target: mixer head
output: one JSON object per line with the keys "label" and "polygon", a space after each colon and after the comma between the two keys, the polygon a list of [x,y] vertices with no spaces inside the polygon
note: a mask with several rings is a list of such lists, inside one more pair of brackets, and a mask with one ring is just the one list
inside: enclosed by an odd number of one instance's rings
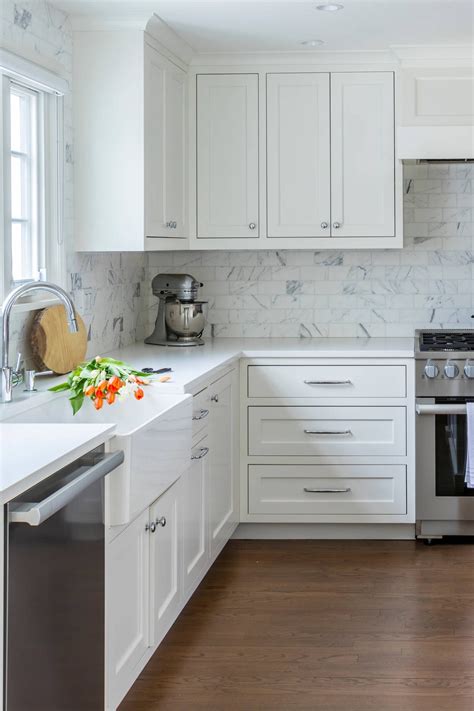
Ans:
{"label": "mixer head", "polygon": [[195,279],[192,275],[186,274],[157,274],[152,281],[152,291],[154,296],[163,298],[167,296],[173,296],[183,302],[191,302],[197,300],[198,289],[204,285]]}

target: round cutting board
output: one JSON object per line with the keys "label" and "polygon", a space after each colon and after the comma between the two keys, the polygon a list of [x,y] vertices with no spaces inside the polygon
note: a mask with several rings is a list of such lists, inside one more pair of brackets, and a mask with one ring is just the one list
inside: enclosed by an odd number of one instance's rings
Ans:
{"label": "round cutting board", "polygon": [[87,333],[83,320],[76,311],[76,319],[79,329],[78,333],[70,333],[65,310],[62,305],[56,305],[39,311],[35,318],[32,326],[30,338],[33,356],[40,370],[50,370],[58,374],[64,374],[69,372],[85,359],[87,348]]}

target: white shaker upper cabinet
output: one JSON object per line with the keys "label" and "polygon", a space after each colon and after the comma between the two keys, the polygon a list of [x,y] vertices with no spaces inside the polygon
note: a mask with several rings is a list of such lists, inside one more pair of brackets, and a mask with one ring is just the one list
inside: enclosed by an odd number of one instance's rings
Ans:
{"label": "white shaker upper cabinet", "polygon": [[197,75],[197,238],[257,238],[259,233],[258,99],[258,74]]}
{"label": "white shaker upper cabinet", "polygon": [[268,237],[330,237],[330,82],[328,73],[279,73],[267,75],[267,145]]}
{"label": "white shaker upper cabinet", "polygon": [[392,72],[331,73],[331,188],[332,206],[331,217],[333,237],[390,237],[395,235],[394,131],[394,77]]}
{"label": "white shaker upper cabinet", "polygon": [[186,122],[186,74],[150,47],[145,45],[145,177],[146,219],[145,232],[148,237],[165,237],[184,238],[187,230],[185,202],[186,190],[186,144],[185,140]]}

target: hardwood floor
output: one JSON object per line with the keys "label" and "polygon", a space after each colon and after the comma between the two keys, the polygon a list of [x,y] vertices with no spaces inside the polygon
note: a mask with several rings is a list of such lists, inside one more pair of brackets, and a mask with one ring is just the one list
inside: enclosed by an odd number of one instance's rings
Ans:
{"label": "hardwood floor", "polygon": [[342,711],[474,711],[474,544],[443,543],[430,548],[416,542],[346,541],[234,541],[229,543],[120,707],[120,711],[240,711],[290,709]]}

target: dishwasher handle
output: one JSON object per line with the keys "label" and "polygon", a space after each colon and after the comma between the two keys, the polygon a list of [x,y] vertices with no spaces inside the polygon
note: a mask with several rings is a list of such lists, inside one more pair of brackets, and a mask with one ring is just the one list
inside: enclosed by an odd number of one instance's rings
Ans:
{"label": "dishwasher handle", "polygon": [[40,502],[13,503],[9,506],[9,523],[25,523],[31,526],[38,526],[67,505],[87,488],[119,466],[124,460],[124,451],[117,451],[106,455],[96,464],[89,467],[66,485]]}

